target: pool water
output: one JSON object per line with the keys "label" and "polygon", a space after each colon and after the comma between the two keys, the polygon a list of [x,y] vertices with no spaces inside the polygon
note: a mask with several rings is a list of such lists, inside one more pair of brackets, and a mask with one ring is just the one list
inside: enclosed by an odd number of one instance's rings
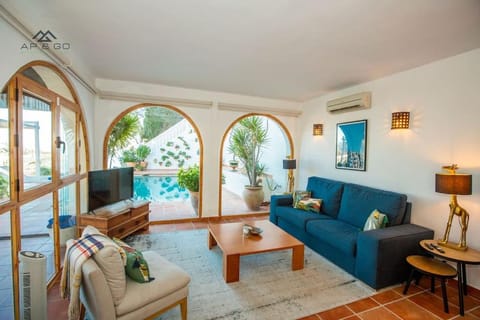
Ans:
{"label": "pool water", "polygon": [[177,180],[177,176],[134,176],[134,199],[139,200],[148,200],[154,202],[181,201],[184,201],[190,197],[187,190],[178,186]]}

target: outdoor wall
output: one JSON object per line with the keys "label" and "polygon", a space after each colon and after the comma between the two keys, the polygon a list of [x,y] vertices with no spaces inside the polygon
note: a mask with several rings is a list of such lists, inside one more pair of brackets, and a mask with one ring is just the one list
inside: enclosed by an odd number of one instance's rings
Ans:
{"label": "outdoor wall", "polygon": [[[480,102],[479,98],[480,78],[480,49],[469,52],[384,78],[332,93],[306,102],[298,124],[299,169],[297,186],[305,187],[308,177],[314,175],[405,193],[413,204],[412,222],[434,229],[436,238],[442,238],[448,217],[449,195],[435,193],[435,173],[441,172],[441,166],[455,163],[461,168],[460,172],[470,173],[473,177],[473,194],[469,196],[459,196],[458,201],[470,214],[467,242],[473,248],[480,250]],[[365,172],[335,169],[335,135],[337,123],[362,119],[368,119],[367,158],[367,168]],[[372,109],[330,115],[326,110],[326,101],[347,95],[365,91],[372,91]],[[411,111],[410,130],[390,130],[391,113],[395,111]],[[468,283],[480,289],[480,266],[467,266]],[[324,123],[324,135],[320,137],[312,136],[312,123]],[[459,237],[459,225],[455,220],[452,225],[451,240],[457,241]]]}
{"label": "outdoor wall", "polygon": [[[51,59],[38,49],[21,50],[22,44],[29,41],[5,21],[0,18],[0,39],[2,39],[2,43],[0,63],[0,88],[4,87],[12,76],[16,73],[19,68],[33,61],[38,60],[52,62]],[[79,100],[86,122],[90,147],[93,143],[93,109],[95,101],[95,96],[78,82],[68,74],[64,73],[72,84],[78,96]],[[90,148],[90,155],[92,161],[93,156]]]}
{"label": "outdoor wall", "polygon": [[[202,217],[218,216],[219,191],[220,176],[219,172],[220,166],[221,143],[223,136],[230,125],[240,117],[251,112],[271,113],[287,127],[291,134],[295,136],[297,117],[288,115],[282,115],[282,109],[286,113],[292,113],[292,111],[300,111],[301,104],[296,102],[270,99],[223,93],[181,88],[150,84],[102,79],[97,79],[96,85],[100,92],[100,95],[108,93],[109,98],[99,98],[96,103],[95,114],[95,142],[94,148],[95,158],[95,168],[101,168],[103,156],[103,143],[106,132],[114,119],[123,111],[130,107],[143,102],[169,100],[166,98],[189,100],[190,103],[171,102],[167,103],[177,108],[190,117],[198,128],[203,142],[203,154]],[[227,110],[221,107],[222,104],[234,105],[234,110]],[[241,111],[238,106],[244,106],[246,111]],[[124,101],[128,95],[132,101]],[[205,106],[204,102],[212,102]],[[114,95],[120,97],[115,100]]]}

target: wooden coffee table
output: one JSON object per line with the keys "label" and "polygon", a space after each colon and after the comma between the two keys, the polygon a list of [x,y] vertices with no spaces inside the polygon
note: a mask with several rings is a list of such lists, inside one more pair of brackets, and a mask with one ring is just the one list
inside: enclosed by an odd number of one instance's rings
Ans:
{"label": "wooden coffee table", "polygon": [[209,249],[218,244],[223,253],[223,275],[226,283],[239,281],[240,261],[240,256],[281,250],[292,249],[292,270],[299,270],[304,268],[304,244],[275,225],[268,221],[253,221],[247,223],[262,228],[263,232],[260,236],[254,235],[245,236],[243,233],[243,222],[239,223],[229,223],[209,224],[208,231],[208,245]]}

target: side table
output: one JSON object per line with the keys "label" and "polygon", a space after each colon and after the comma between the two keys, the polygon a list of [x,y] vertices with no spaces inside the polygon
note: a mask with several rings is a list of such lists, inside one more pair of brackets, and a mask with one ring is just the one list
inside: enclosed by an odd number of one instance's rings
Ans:
{"label": "side table", "polygon": [[457,250],[446,247],[440,247],[445,252],[441,252],[437,250],[433,250],[428,247],[429,243],[430,244],[438,245],[437,240],[433,240],[421,240],[420,245],[424,250],[433,255],[453,262],[457,263],[458,280],[459,302],[460,311],[460,315],[464,316],[464,304],[463,295],[467,295],[467,285],[466,264],[480,264],[480,251],[470,248],[464,251]]}

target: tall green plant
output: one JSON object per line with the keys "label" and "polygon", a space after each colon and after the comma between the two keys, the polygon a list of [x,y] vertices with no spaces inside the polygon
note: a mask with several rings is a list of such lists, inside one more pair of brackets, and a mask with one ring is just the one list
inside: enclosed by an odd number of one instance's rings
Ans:
{"label": "tall green plant", "polygon": [[178,171],[177,180],[178,178],[177,182],[180,187],[185,188],[193,192],[198,192],[199,190],[200,174],[199,167],[198,165],[194,165],[186,169],[182,168]]}
{"label": "tall green plant", "polygon": [[112,165],[112,161],[114,156],[118,156],[122,150],[127,147],[130,142],[137,136],[141,128],[140,123],[138,116],[134,113],[129,113],[119,120],[115,126],[113,127],[109,137],[107,148],[109,159],[109,167],[113,166]]}
{"label": "tall green plant", "polygon": [[260,176],[264,173],[265,167],[260,161],[263,149],[266,147],[269,141],[268,136],[268,128],[264,126],[263,119],[258,116],[252,116],[241,119],[233,128],[230,138],[229,152],[238,158],[244,167],[249,180],[249,186],[260,186],[261,184]]}

